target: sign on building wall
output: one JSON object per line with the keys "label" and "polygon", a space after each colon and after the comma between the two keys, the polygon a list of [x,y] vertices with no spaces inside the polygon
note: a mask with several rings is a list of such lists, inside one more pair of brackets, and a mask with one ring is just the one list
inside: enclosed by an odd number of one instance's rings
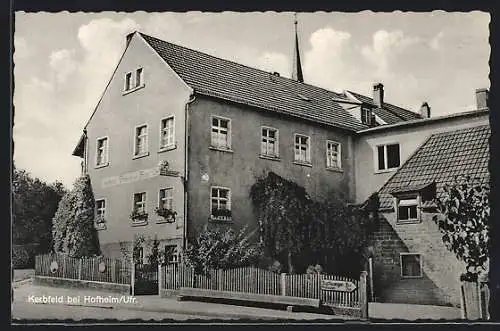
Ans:
{"label": "sign on building wall", "polygon": [[168,163],[164,162],[160,162],[159,166],[153,168],[140,170],[123,174],[118,176],[107,177],[102,180],[102,188],[105,188],[113,186],[135,182],[156,177],[157,176],[179,176],[179,172],[168,170]]}

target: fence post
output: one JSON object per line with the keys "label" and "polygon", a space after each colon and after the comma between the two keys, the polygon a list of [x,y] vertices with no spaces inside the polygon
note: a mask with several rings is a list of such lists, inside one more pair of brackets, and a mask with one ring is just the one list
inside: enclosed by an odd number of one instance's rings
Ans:
{"label": "fence post", "polygon": [[479,313],[479,319],[483,319],[482,298],[482,293],[480,289],[480,283],[478,279],[476,282],[476,288],[475,286],[477,293]]}
{"label": "fence post", "polygon": [[111,262],[111,279],[114,284],[116,281],[116,261],[114,258]]}
{"label": "fence post", "polygon": [[217,290],[221,291],[223,287],[223,273],[222,269],[217,269]]}
{"label": "fence post", "polygon": [[370,289],[370,301],[372,302],[376,301],[374,300],[373,275],[373,260],[371,256],[368,261],[369,261],[369,271]]}
{"label": "fence post", "polygon": [[460,289],[461,311],[461,317],[462,319],[466,319],[467,313],[466,314],[466,309],[465,290],[463,282],[462,281],[460,285]]}
{"label": "fence post", "polygon": [[286,273],[281,273],[281,295],[284,296],[286,295]]}
{"label": "fence post", "polygon": [[78,280],[81,280],[82,268],[83,258],[80,258],[79,261],[78,276]]}
{"label": "fence post", "polygon": [[162,271],[162,267],[161,263],[158,263],[158,294],[160,298],[161,296],[163,282]]}
{"label": "fence post", "polygon": [[132,258],[131,265],[131,295],[134,296],[135,294],[135,265],[133,260]]}
{"label": "fence post", "polygon": [[368,308],[367,277],[367,271],[362,271],[360,277],[360,286],[359,290],[361,315],[361,319],[365,320],[368,319]]}

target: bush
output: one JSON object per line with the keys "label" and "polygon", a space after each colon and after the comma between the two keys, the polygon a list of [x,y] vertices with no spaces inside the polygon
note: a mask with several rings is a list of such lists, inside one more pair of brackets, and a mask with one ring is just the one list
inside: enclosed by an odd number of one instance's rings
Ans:
{"label": "bush", "polygon": [[12,258],[13,268],[16,269],[22,269],[33,268],[34,266],[34,256],[31,256],[28,248],[22,245],[13,245]]}

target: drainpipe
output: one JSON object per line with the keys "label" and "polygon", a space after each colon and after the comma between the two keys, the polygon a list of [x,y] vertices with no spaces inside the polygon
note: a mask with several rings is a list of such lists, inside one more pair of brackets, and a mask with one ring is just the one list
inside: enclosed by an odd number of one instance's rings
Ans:
{"label": "drainpipe", "polygon": [[184,120],[185,128],[185,137],[184,141],[185,145],[184,148],[185,152],[184,159],[184,176],[183,180],[184,194],[184,204],[183,237],[183,242],[182,247],[183,253],[187,247],[187,234],[188,212],[188,191],[187,187],[188,183],[189,171],[188,159],[189,153],[188,151],[189,147],[189,105],[195,101],[196,97],[193,91],[190,95],[189,99],[186,103],[185,108],[185,122]]}
{"label": "drainpipe", "polygon": [[86,175],[88,172],[88,141],[87,130],[86,127],[83,131],[84,150],[84,154],[83,161],[84,162],[83,167],[83,174],[81,175]]}

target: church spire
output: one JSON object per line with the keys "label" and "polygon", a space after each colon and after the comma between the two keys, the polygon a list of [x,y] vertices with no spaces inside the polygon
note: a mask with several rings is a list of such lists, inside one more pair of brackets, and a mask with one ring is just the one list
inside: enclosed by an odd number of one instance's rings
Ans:
{"label": "church spire", "polygon": [[300,56],[299,47],[298,37],[297,26],[297,15],[295,12],[294,16],[295,36],[295,41],[293,58],[292,79],[293,79],[299,82],[303,82],[303,76],[302,72]]}

